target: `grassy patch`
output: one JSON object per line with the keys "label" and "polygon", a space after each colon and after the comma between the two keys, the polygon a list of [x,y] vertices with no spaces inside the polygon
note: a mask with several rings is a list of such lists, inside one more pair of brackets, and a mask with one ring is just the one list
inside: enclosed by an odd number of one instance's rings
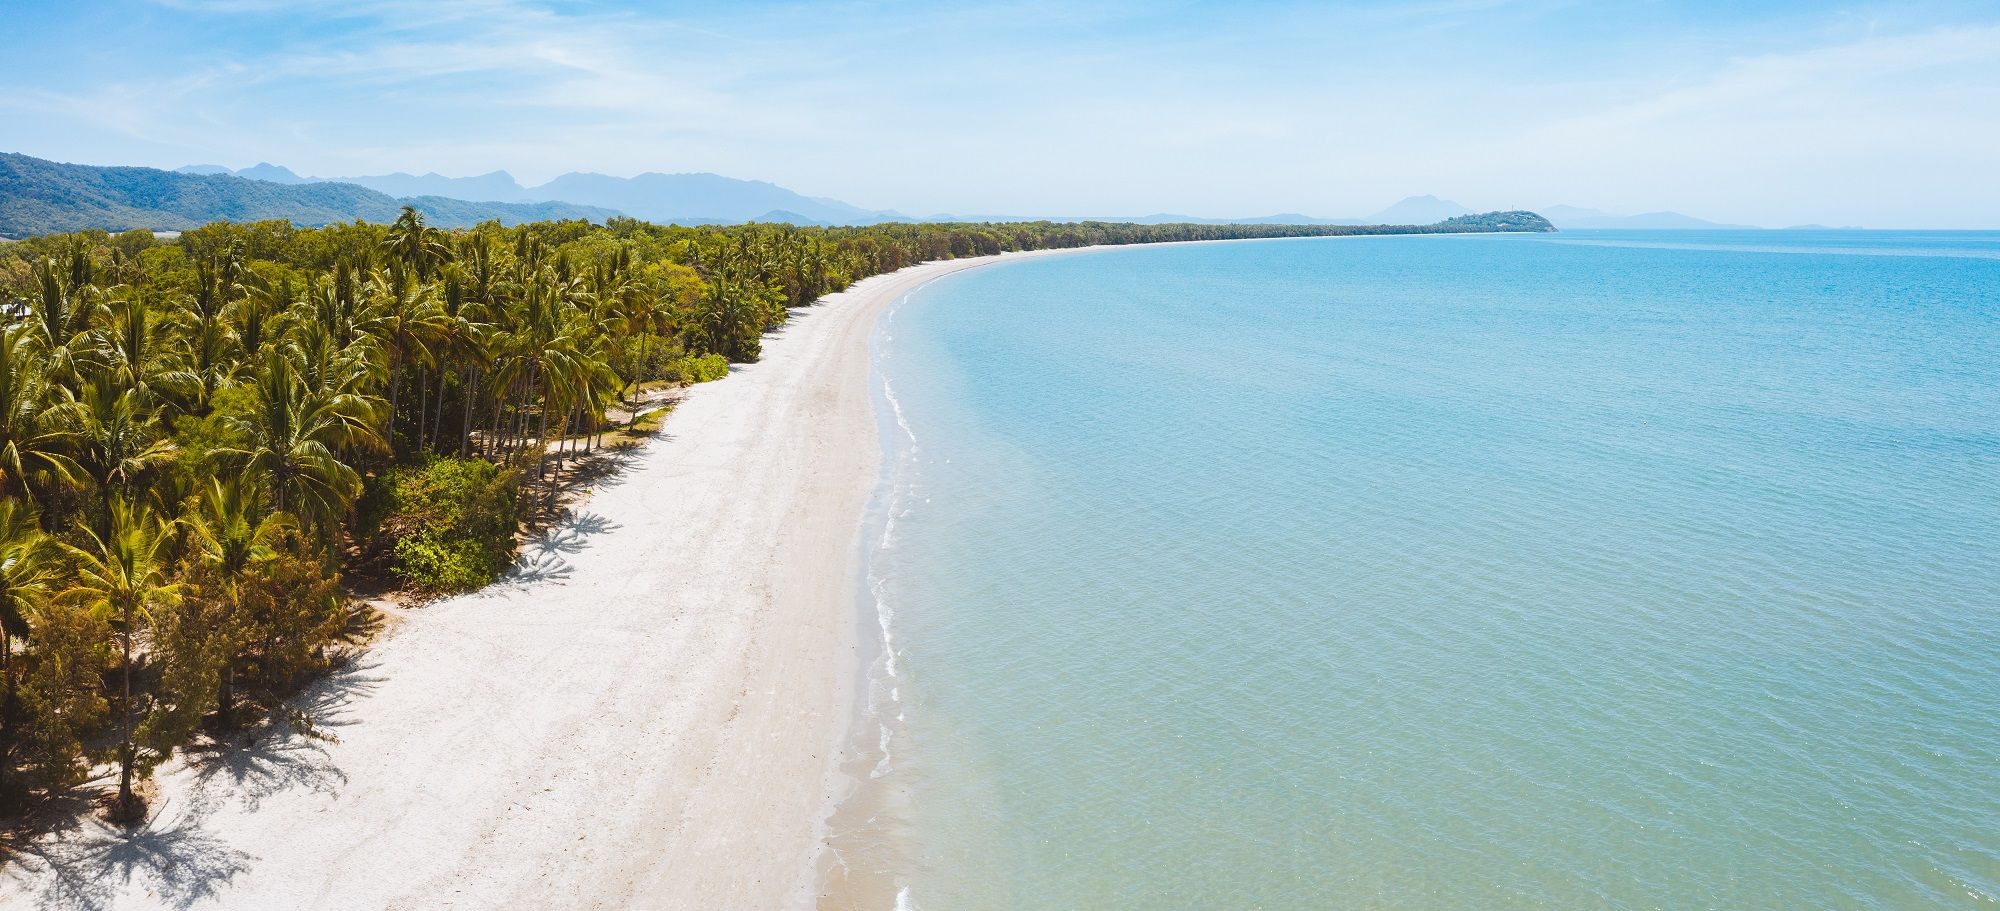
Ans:
{"label": "grassy patch", "polygon": [[683,385],[712,381],[727,376],[729,369],[729,361],[720,354],[708,354],[697,356],[684,356],[665,365],[664,374],[667,381]]}
{"label": "grassy patch", "polygon": [[649,436],[659,431],[666,417],[671,411],[671,407],[661,407],[646,411],[635,416],[627,430],[631,433],[636,435]]}

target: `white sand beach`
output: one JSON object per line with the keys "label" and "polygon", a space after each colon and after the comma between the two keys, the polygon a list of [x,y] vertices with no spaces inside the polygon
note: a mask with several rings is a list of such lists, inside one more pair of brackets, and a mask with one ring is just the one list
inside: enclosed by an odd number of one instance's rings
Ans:
{"label": "white sand beach", "polygon": [[871,400],[868,340],[881,308],[936,276],[993,261],[991,257],[927,264],[869,280],[800,313],[765,345],[763,361],[692,390],[664,428],[551,535],[526,547],[516,576],[483,591],[411,610],[351,667],[304,699],[325,738],[275,734],[244,750],[178,759],[160,772],[151,823],[131,833],[88,819],[39,843],[0,874],[0,908],[432,909],[437,908],[805,908],[816,904],[816,859],[828,814],[843,788],[837,754],[851,719],[859,630],[854,600],[861,517],[879,475],[880,442]]}

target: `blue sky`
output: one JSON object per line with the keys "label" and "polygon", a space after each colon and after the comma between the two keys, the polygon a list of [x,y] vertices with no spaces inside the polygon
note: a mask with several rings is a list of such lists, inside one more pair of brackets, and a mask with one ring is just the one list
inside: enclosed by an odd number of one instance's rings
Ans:
{"label": "blue sky", "polygon": [[529,184],[566,172],[712,171],[903,212],[1240,215],[1290,211],[1329,216],[1368,214],[1407,194],[1434,193],[1479,208],[1583,205],[1630,213],[1666,209],[1750,224],[2000,227],[2000,3],[1914,2],[1866,4],[1444,0],[1410,3],[1015,2],[648,3],[607,0],[469,0],[305,2],[298,0],[0,0],[0,150],[98,164],[279,163],[312,175],[509,170]]}

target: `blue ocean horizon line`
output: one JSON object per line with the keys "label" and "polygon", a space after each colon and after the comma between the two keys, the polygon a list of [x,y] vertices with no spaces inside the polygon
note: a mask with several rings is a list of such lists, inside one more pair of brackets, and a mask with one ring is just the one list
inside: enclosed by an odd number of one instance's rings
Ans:
{"label": "blue ocean horizon line", "polygon": [[[1559,232],[1557,242],[1638,248],[1700,250],[1723,252],[1868,256],[1898,256],[2000,259],[2000,244],[1993,240],[2000,232],[1956,230],[1894,231],[1867,229],[1817,229],[1806,231],[1761,230],[1726,230],[1625,231],[1621,230],[1571,231]],[[1836,243],[1845,238],[1864,245]],[[1956,242],[1957,246],[1937,246],[1944,241]]]}

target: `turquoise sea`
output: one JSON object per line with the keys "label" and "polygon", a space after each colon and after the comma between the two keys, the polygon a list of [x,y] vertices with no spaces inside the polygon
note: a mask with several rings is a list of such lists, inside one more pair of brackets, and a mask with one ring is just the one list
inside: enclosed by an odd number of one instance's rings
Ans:
{"label": "turquoise sea", "polygon": [[889,643],[873,708],[886,747],[872,784],[899,793],[900,905],[919,909],[1926,909],[2000,906],[2000,233],[1763,231],[1309,239],[1130,248],[1004,263],[943,278],[903,300],[878,329],[875,352],[890,460],[869,546],[869,585]]}

